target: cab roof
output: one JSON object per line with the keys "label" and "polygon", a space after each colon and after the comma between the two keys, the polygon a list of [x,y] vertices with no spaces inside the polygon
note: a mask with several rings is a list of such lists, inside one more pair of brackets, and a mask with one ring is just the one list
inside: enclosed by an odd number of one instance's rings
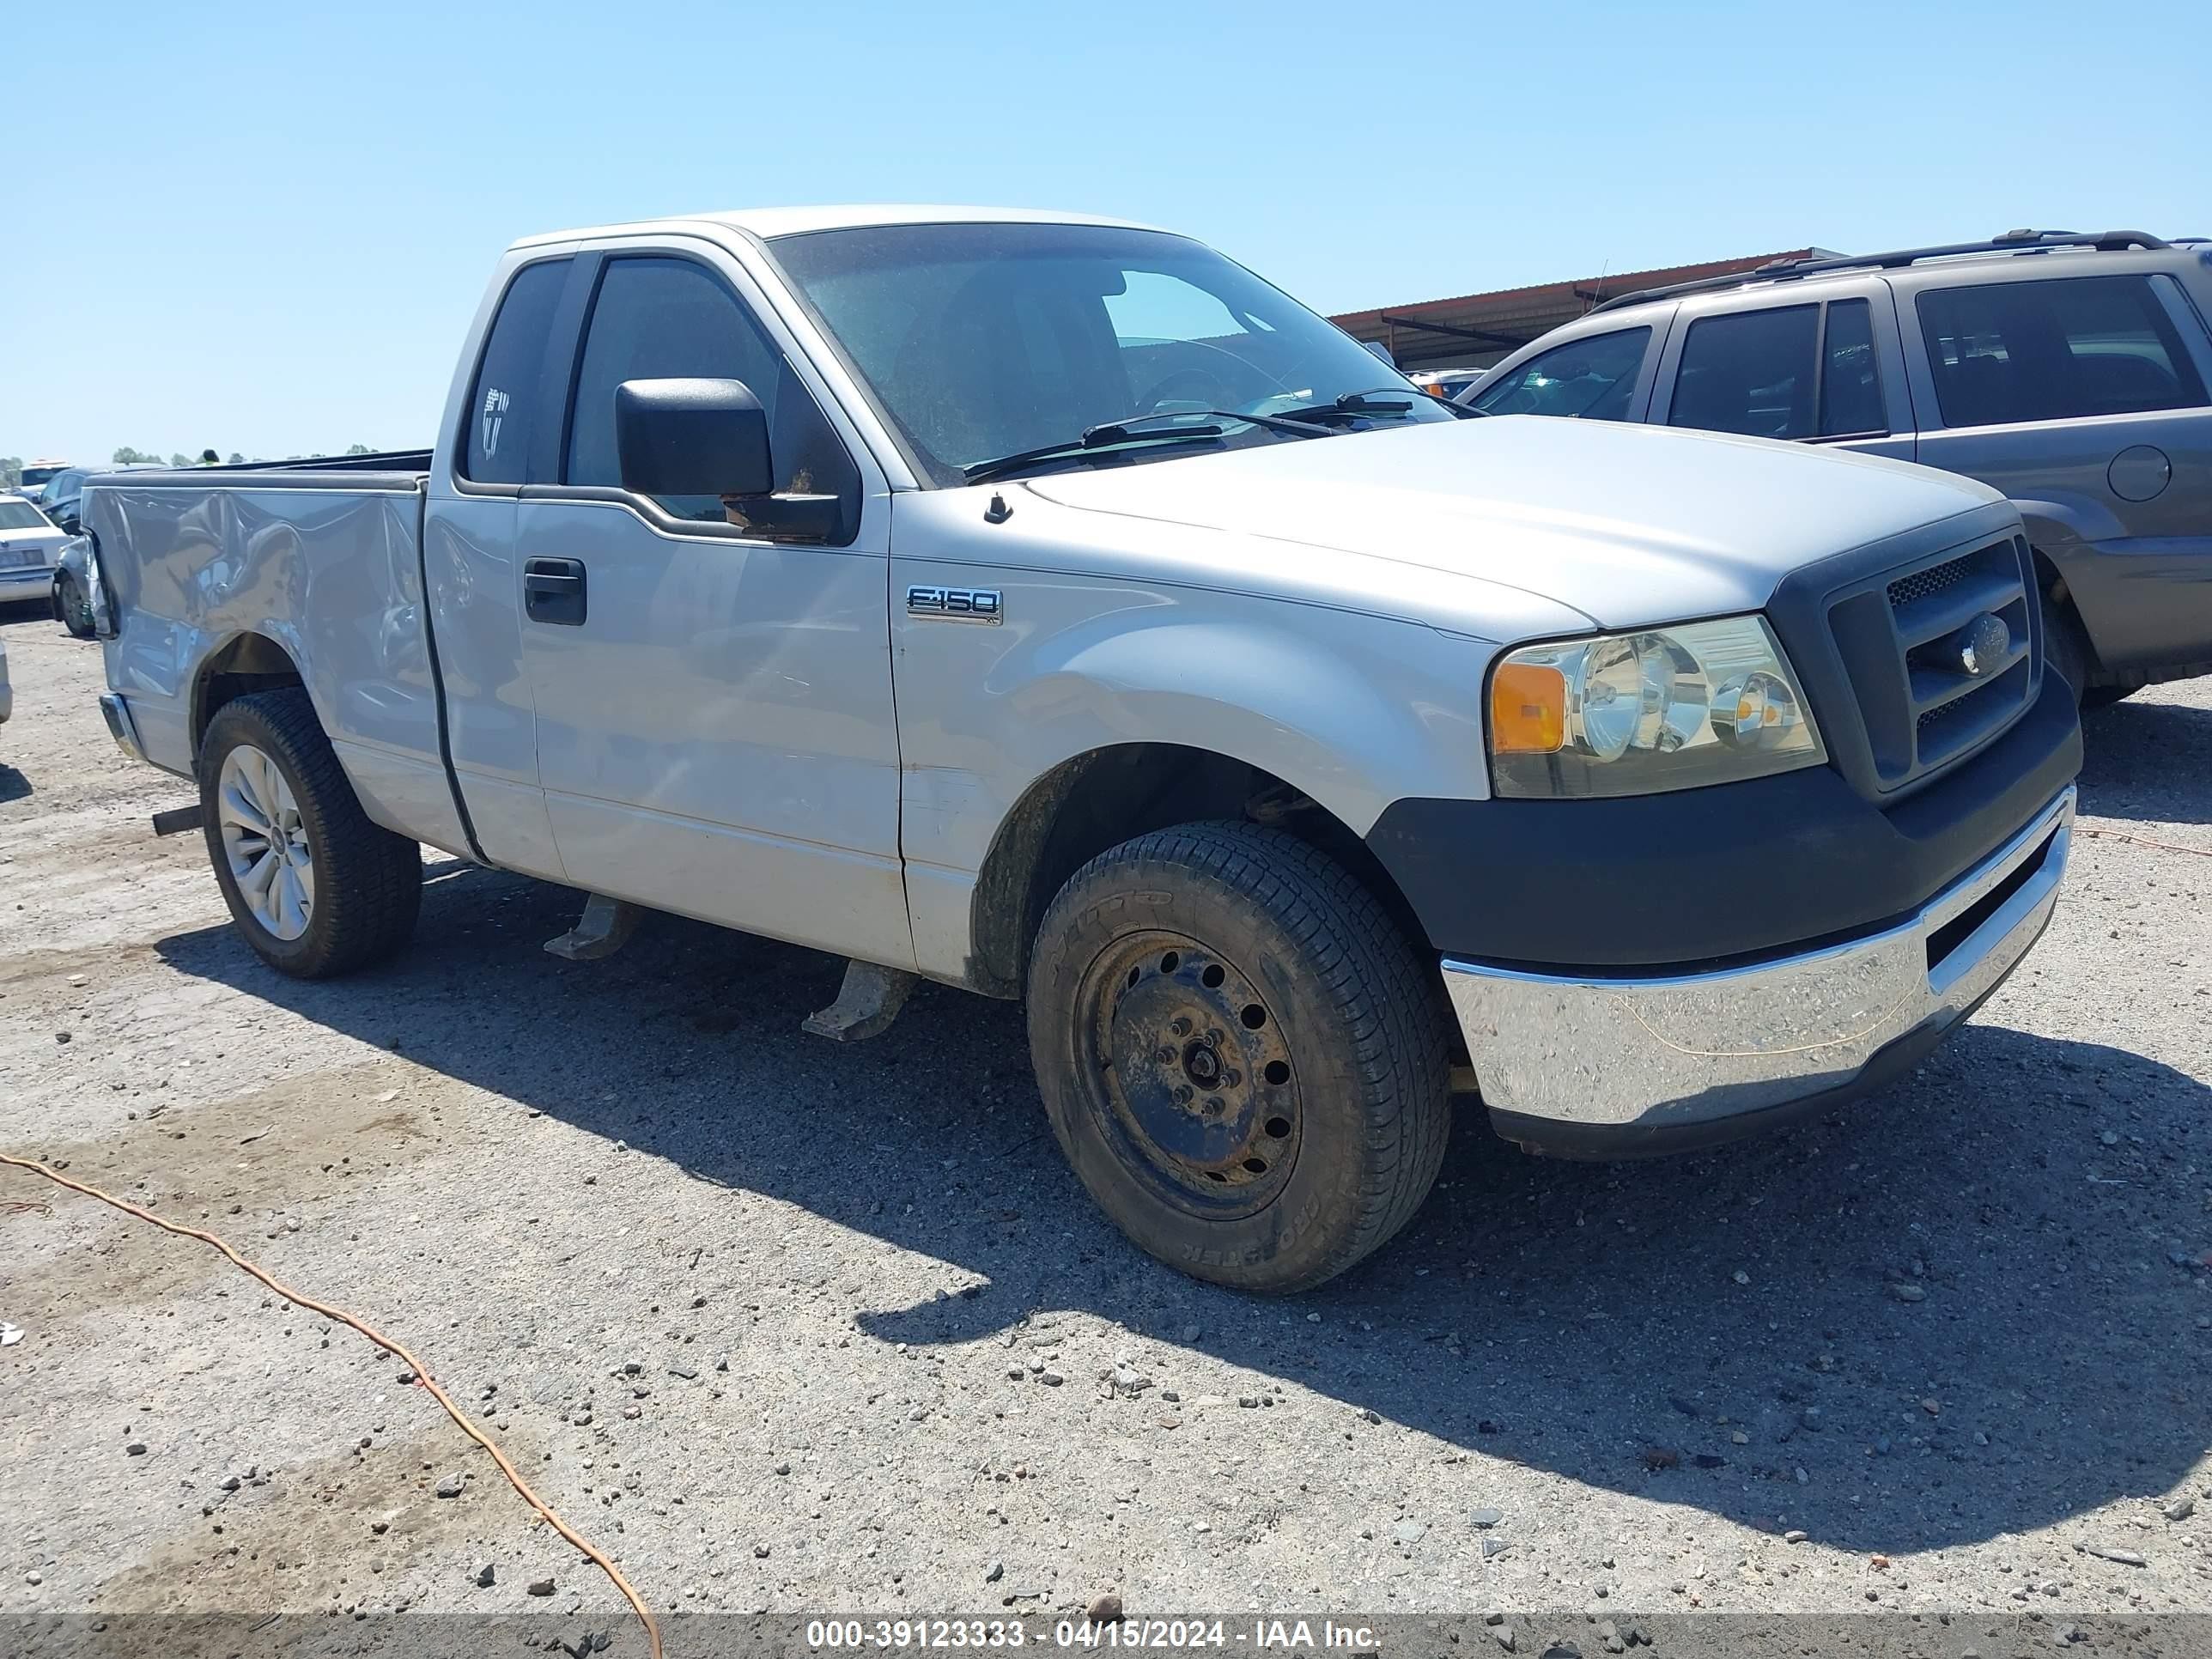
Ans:
{"label": "cab roof", "polygon": [[1081,213],[988,207],[907,204],[866,204],[733,210],[605,225],[537,234],[520,240],[512,246],[517,248],[649,231],[712,226],[731,228],[760,240],[817,231],[902,225],[966,223],[1024,223],[1097,226],[1131,229],[1157,228],[1129,221]]}

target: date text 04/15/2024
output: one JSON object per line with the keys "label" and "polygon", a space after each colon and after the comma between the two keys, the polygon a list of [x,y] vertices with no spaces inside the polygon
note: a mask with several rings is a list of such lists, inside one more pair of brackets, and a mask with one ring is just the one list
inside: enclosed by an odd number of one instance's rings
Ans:
{"label": "date text 04/15/2024", "polygon": [[1243,1648],[1264,1650],[1332,1650],[1353,1654],[1374,1654],[1378,1639],[1369,1627],[1298,1619],[1255,1619],[1239,1625],[1220,1619],[1130,1619],[1111,1621],[1062,1620],[1034,1627],[1018,1619],[934,1619],[867,1620],[847,1618],[811,1621],[805,1629],[807,1645],[817,1650],[933,1649],[1011,1649],[1033,1645],[1068,1650],[1150,1650]]}

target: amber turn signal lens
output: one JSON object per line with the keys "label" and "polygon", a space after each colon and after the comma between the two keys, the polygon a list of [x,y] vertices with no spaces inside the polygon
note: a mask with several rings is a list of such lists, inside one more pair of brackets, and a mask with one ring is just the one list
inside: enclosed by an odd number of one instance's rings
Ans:
{"label": "amber turn signal lens", "polygon": [[1561,749],[1565,736],[1566,679],[1561,671],[1553,666],[1508,661],[1500,665],[1493,674],[1491,705],[1492,753],[1553,753]]}

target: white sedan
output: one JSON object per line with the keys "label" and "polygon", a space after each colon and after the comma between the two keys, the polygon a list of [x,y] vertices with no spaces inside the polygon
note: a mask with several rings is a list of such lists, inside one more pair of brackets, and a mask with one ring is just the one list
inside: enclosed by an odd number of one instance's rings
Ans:
{"label": "white sedan", "polygon": [[68,537],[29,501],[16,495],[0,495],[0,604],[48,597],[58,555]]}

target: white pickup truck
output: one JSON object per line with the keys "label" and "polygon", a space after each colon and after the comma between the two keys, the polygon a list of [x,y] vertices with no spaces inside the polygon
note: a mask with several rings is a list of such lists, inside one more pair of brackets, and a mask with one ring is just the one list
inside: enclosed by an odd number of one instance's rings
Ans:
{"label": "white pickup truck", "polygon": [[1261,1291],[1311,1286],[1362,1259],[1407,1221],[1433,1182],[1456,1096],[1478,1096],[1499,1133],[1536,1151],[1604,1157],[1700,1144],[1880,1085],[1917,1060],[1998,985],[2045,926],[2066,860],[2080,740],[2070,696],[2046,675],[2021,520],[1994,489],[1911,465],[1735,437],[1532,418],[1463,418],[1246,269],[1182,236],[1077,216],[872,207],[716,215],[530,238],[502,258],[464,349],[433,452],[336,463],[109,476],[87,493],[87,625],[106,637],[109,726],[125,750],[196,782],[215,874],[245,941],[285,972],[337,975],[398,950],[416,921],[424,844],[589,895],[562,955],[603,954],[656,908],[848,957],[845,993],[808,1025],[848,1039],[880,1030],[921,978],[1025,1002],[1043,1108],[1084,1186],[1140,1246],[1191,1273]]}

